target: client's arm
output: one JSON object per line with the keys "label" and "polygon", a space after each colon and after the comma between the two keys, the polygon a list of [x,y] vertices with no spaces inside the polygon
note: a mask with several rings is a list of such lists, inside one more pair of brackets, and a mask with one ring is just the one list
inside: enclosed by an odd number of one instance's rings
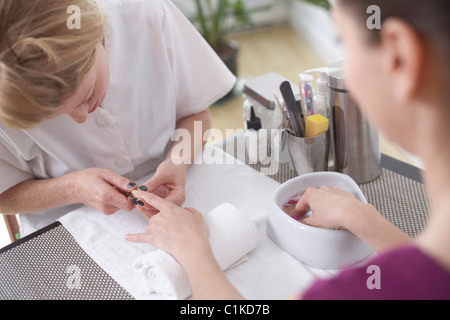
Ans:
{"label": "client's arm", "polygon": [[207,227],[202,215],[196,210],[192,208],[183,209],[174,204],[151,193],[138,190],[132,192],[136,198],[141,199],[161,212],[151,217],[147,228],[144,233],[131,235],[127,235],[126,239],[131,242],[146,243],[161,249],[169,253],[181,264],[185,271],[190,285],[194,299],[245,299],[231,283],[221,269],[214,257],[208,241]]}
{"label": "client's arm", "polygon": [[377,252],[381,252],[408,242],[412,241],[412,238],[399,229],[382,216],[372,205],[359,201],[350,193],[345,192],[338,188],[321,187],[308,189],[297,204],[295,210],[298,213],[304,213],[311,209],[312,215],[302,220],[303,223],[314,226],[332,229],[347,229],[363,240]]}

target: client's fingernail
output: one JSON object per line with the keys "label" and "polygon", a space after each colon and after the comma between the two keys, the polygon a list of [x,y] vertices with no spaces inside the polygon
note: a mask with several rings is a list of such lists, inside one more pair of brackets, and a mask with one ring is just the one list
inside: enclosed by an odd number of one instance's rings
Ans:
{"label": "client's fingernail", "polygon": [[136,186],[136,183],[132,182],[131,181],[128,185],[128,188],[132,189],[132,188]]}
{"label": "client's fingernail", "polygon": [[137,205],[138,203],[138,199],[134,197],[131,199],[134,204]]}
{"label": "client's fingernail", "polygon": [[147,191],[147,187],[144,185],[140,186],[139,189],[143,191]]}
{"label": "client's fingernail", "polygon": [[140,200],[137,200],[137,204],[141,206],[144,206],[144,202]]}

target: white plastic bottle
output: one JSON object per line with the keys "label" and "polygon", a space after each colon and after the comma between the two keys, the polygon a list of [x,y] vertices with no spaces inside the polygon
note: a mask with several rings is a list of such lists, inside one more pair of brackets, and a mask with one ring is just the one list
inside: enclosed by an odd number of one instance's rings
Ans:
{"label": "white plastic bottle", "polygon": [[311,75],[307,74],[300,73],[299,75],[300,79],[301,95],[301,99],[304,110],[305,113],[306,111],[305,117],[310,116],[315,114],[315,95],[314,91],[312,87],[312,82],[314,79]]}
{"label": "white plastic bottle", "polygon": [[320,114],[329,119],[331,118],[329,102],[329,90],[327,85],[327,81],[328,77],[326,68],[318,68],[316,69],[307,70],[305,73],[309,74],[312,73],[318,73],[319,77],[316,83],[316,93],[314,97],[314,110],[315,114]]}

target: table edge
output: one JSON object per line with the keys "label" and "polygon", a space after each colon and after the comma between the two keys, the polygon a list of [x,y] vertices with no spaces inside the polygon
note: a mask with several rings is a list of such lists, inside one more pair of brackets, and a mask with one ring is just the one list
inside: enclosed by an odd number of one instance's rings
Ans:
{"label": "table edge", "polygon": [[2,248],[0,248],[0,254],[1,254],[28,241],[57,227],[62,225],[60,221],[56,221],[42,228],[22,238],[17,240],[6,246]]}
{"label": "table edge", "polygon": [[423,183],[422,174],[423,170],[417,167],[407,163],[384,154],[381,154],[381,167],[392,171],[403,176],[421,183]]}

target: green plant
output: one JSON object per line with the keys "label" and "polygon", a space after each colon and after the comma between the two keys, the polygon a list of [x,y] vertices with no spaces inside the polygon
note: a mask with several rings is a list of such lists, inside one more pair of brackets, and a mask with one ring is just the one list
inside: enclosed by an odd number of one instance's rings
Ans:
{"label": "green plant", "polygon": [[300,1],[308,2],[310,3],[326,9],[327,10],[331,9],[330,8],[330,4],[328,0],[302,0]]}
{"label": "green plant", "polygon": [[[251,25],[251,16],[257,12],[267,10],[279,4],[284,4],[290,0],[275,0],[266,4],[250,8],[246,7],[244,0],[194,0],[195,6],[195,13],[189,16],[190,20],[196,25],[198,29],[209,44],[216,50],[220,47],[227,35],[238,28]],[[328,0],[299,0],[304,1],[329,9],[329,4]]]}

